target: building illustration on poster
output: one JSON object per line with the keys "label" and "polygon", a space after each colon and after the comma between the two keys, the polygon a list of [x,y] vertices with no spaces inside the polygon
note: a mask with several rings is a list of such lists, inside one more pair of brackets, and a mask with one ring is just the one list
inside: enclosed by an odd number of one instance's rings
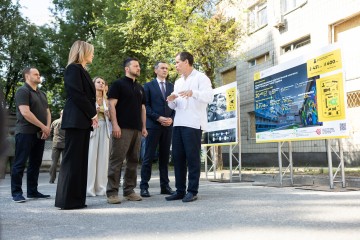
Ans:
{"label": "building illustration on poster", "polygon": [[349,134],[346,128],[346,113],[344,88],[341,58],[341,54],[340,49],[336,46],[332,45],[315,52],[315,57],[311,58],[304,56],[268,69],[254,75],[255,112],[256,124],[256,142],[273,142],[299,140],[322,139],[340,137],[345,137]]}
{"label": "building illustration on poster", "polygon": [[207,113],[208,127],[208,131],[203,133],[202,144],[207,145],[222,145],[237,144],[237,123],[238,119],[237,114],[237,87],[236,82],[234,82],[215,89],[214,90],[214,97],[212,102],[208,106]]}

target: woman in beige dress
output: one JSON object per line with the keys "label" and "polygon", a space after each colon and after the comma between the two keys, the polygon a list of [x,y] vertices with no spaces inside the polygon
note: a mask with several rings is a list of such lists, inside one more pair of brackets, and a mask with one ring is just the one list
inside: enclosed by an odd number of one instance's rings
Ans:
{"label": "woman in beige dress", "polygon": [[98,128],[94,129],[90,136],[88,163],[87,190],[87,196],[101,196],[105,195],[106,191],[107,181],[107,176],[109,156],[109,143],[110,137],[109,120],[110,118],[108,106],[108,102],[105,90],[105,81],[100,77],[95,77],[93,81],[95,85],[96,93],[96,107],[99,121],[98,124]]}

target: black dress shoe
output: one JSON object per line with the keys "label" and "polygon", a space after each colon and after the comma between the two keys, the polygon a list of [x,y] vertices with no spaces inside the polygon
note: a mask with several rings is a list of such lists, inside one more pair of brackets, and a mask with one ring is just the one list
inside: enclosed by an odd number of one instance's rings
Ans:
{"label": "black dress shoe", "polygon": [[182,202],[191,202],[197,200],[198,197],[197,196],[190,192],[188,192],[182,200]]}
{"label": "black dress shoe", "polygon": [[37,192],[33,194],[29,194],[28,193],[27,198],[31,199],[29,198],[34,199],[41,199],[50,198],[50,195],[45,195],[39,192]]}
{"label": "black dress shoe", "polygon": [[161,188],[161,194],[164,194],[171,195],[175,193],[176,192],[172,190],[171,187],[168,186],[164,188]]}
{"label": "black dress shoe", "polygon": [[168,201],[179,200],[184,198],[184,195],[183,194],[179,194],[175,192],[175,193],[167,197],[164,198]]}
{"label": "black dress shoe", "polygon": [[140,194],[141,197],[150,197],[150,194],[148,190],[146,189],[141,189]]}

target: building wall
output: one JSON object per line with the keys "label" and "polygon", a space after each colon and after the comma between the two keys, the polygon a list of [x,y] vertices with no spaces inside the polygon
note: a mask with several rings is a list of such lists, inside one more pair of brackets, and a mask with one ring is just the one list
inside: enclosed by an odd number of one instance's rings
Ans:
{"label": "building wall", "polygon": [[[266,6],[267,16],[267,24],[260,26],[256,29],[251,31],[241,39],[237,53],[239,59],[235,65],[227,68],[236,68],[236,79],[240,96],[241,151],[243,155],[242,161],[246,167],[254,162],[262,162],[261,159],[275,158],[275,163],[277,158],[277,143],[255,144],[254,92],[253,77],[255,73],[297,57],[312,50],[325,46],[338,40],[340,34],[349,33],[346,39],[360,39],[358,34],[360,27],[360,0],[312,0],[294,1],[279,0],[257,1],[239,1],[235,2],[227,13],[230,17],[236,17],[244,26],[249,25],[248,14],[257,9],[256,5]],[[327,164],[325,149],[325,139],[315,141],[299,141],[293,143],[293,150],[296,154],[295,161],[302,162],[306,165],[311,165],[315,162]],[[360,126],[353,124],[350,139],[341,140],[345,147],[345,159],[348,165],[360,165],[359,153],[360,145]],[[353,65],[348,64],[351,68],[351,79],[347,79],[347,92],[355,92],[355,103],[360,89],[360,67],[354,68]],[[360,59],[360,51],[351,51],[351,47],[359,49],[357,45],[352,46],[350,41],[345,41],[348,50],[342,53],[347,55],[342,59]],[[302,45],[301,40],[309,37],[311,43],[283,54],[283,47],[288,46],[297,41]],[[348,116],[351,122],[358,122],[360,110],[358,106],[350,109]],[[289,11],[283,12],[286,3],[300,2],[300,6]]]}

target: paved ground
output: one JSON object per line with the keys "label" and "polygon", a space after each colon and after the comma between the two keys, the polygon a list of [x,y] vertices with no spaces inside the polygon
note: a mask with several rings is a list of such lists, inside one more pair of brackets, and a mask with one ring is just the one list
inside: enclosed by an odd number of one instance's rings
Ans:
{"label": "paved ground", "polygon": [[143,239],[228,239],[297,239],[301,240],[320,239],[360,239],[359,231],[360,227],[360,191],[344,192],[330,192],[302,190],[294,188],[280,188],[256,186],[249,182],[235,183],[222,183],[201,181],[200,188],[199,200],[191,203],[184,203],[180,201],[166,202],[163,195],[159,195],[158,178],[152,178],[150,193],[154,196],[139,202],[124,201],[119,205],[110,205],[106,203],[105,197],[92,197],[87,199],[88,208],[80,210],[64,211],[54,207],[54,197],[56,185],[48,183],[48,176],[45,172],[40,175],[39,190],[43,193],[52,195],[51,199],[41,200],[30,200],[24,203],[13,203],[10,197],[10,183],[8,174],[0,183],[0,203],[1,231],[0,238],[4,240],[23,239],[129,239],[133,240]]}

